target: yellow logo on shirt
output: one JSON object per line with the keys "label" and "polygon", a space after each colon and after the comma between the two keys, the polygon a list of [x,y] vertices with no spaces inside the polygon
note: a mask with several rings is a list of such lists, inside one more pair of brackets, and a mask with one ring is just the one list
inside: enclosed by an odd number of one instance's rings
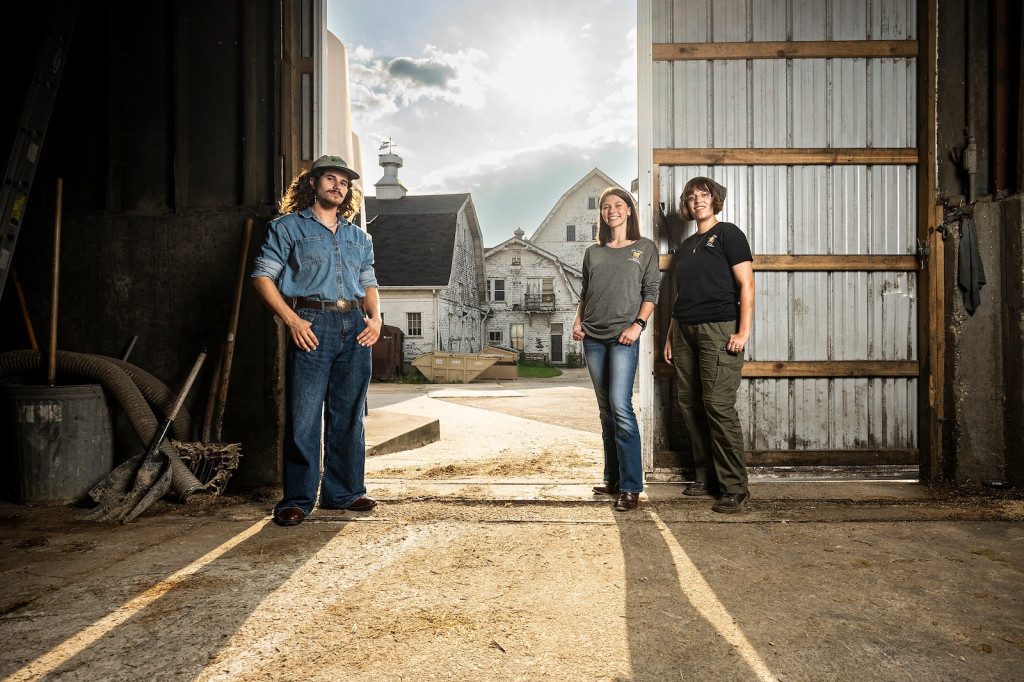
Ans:
{"label": "yellow logo on shirt", "polygon": [[636,261],[639,262],[642,252],[641,250],[632,250],[631,255],[631,259]]}
{"label": "yellow logo on shirt", "polygon": [[714,248],[714,245],[717,238],[717,235],[714,235],[710,236],[705,245],[709,248]]}

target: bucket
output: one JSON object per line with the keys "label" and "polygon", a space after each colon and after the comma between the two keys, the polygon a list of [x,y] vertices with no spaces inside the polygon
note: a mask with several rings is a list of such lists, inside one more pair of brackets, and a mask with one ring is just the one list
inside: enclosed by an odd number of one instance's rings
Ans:
{"label": "bucket", "polygon": [[0,388],[0,402],[3,406],[7,429],[4,461],[9,471],[3,495],[10,501],[21,504],[46,503],[69,503],[81,501],[93,486],[112,470],[114,457],[112,417],[101,385],[75,385],[71,386],[9,386]]}

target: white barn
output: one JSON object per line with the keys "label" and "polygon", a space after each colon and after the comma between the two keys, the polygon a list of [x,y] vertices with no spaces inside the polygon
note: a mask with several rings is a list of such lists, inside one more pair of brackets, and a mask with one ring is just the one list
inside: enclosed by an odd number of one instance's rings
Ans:
{"label": "white barn", "polygon": [[437,350],[464,353],[478,352],[484,347],[483,306],[485,289],[482,234],[470,194],[409,196],[397,178],[397,168],[401,166],[401,158],[393,154],[384,154],[379,156],[386,175],[376,184],[378,196],[365,198],[364,203],[367,230],[374,242],[375,264],[384,323],[400,328],[404,333],[403,355],[406,363],[425,353]]}
{"label": "white barn", "polygon": [[599,221],[599,208],[597,203],[603,191],[609,187],[621,187],[602,171],[595,168],[563,194],[541,224],[528,239],[531,244],[553,254],[563,262],[578,270],[582,268],[583,258],[586,248],[596,241]]}
{"label": "white barn", "polygon": [[489,344],[512,348],[555,364],[583,365],[582,343],[572,341],[572,326],[579,302],[584,252],[596,240],[599,221],[598,201],[602,192],[610,186],[621,187],[596,167],[561,196],[544,220],[528,240],[522,229],[517,229],[512,238],[485,251],[487,279],[487,314],[485,329]]}
{"label": "white barn", "polygon": [[571,328],[578,304],[582,277],[580,270],[564,263],[554,254],[536,246],[524,238],[524,231],[518,228],[513,237],[485,252],[485,266],[487,274],[487,313],[485,327],[488,344],[515,349],[556,364],[580,365],[582,357],[581,344],[572,340]]}

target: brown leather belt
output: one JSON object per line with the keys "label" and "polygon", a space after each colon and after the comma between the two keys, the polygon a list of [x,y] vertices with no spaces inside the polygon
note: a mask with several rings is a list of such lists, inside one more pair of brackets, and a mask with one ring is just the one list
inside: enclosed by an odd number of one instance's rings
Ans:
{"label": "brown leather belt", "polygon": [[296,298],[293,307],[296,308],[308,308],[322,310],[337,310],[341,312],[348,312],[354,309],[362,309],[362,299],[353,300],[345,299],[339,299],[336,301],[321,301],[313,299],[300,298]]}

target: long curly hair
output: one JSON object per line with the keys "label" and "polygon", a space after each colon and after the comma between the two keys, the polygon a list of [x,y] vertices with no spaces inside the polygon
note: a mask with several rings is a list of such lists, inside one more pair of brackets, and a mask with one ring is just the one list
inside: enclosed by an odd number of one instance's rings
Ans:
{"label": "long curly hair", "polygon": [[[295,177],[283,196],[279,204],[279,214],[284,214],[297,212],[305,209],[312,205],[316,199],[314,185],[322,175],[325,169],[319,169],[315,171],[306,171]],[[348,194],[337,212],[347,221],[349,221],[359,212],[364,194],[354,183],[350,182]],[[313,183],[309,183],[312,177]]]}

